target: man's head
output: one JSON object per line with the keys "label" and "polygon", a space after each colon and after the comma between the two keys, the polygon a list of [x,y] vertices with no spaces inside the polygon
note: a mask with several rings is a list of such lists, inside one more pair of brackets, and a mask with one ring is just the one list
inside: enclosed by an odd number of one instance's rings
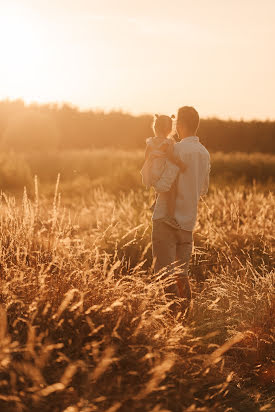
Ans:
{"label": "man's head", "polygon": [[182,138],[190,136],[195,136],[197,132],[199,125],[199,121],[200,121],[198,112],[192,107],[190,106],[184,106],[180,108],[179,108],[178,112],[177,121],[177,134],[178,132],[180,138]]}

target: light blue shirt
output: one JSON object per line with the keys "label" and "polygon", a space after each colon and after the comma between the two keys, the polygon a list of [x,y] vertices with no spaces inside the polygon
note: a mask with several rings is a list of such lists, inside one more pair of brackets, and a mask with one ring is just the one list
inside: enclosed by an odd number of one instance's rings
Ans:
{"label": "light blue shirt", "polygon": [[[208,191],[210,166],[210,156],[208,151],[199,141],[198,136],[190,136],[175,144],[174,149],[175,154],[183,161],[186,166],[185,172],[180,172],[178,180],[177,189],[176,203],[174,216],[182,229],[189,231],[193,231],[196,223],[198,203],[201,195],[205,195]],[[159,194],[155,207],[152,220],[163,218],[167,215],[167,207],[166,196],[162,193],[169,191],[173,183],[177,176],[177,172],[173,173],[164,172],[160,179],[154,186]]]}

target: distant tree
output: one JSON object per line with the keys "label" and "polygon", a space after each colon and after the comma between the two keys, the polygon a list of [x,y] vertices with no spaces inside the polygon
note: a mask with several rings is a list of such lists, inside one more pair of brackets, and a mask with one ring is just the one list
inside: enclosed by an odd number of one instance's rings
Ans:
{"label": "distant tree", "polygon": [[18,152],[29,151],[37,151],[41,152],[50,151],[57,148],[59,143],[59,132],[54,119],[50,115],[33,110],[29,110],[14,116],[10,116],[9,121],[3,134],[2,143],[2,147]]}
{"label": "distant tree", "polygon": [[[11,101],[5,100],[0,103],[0,139],[6,148],[12,148],[16,151],[27,151],[36,150],[42,153],[57,147],[61,150],[88,149],[108,147],[130,150],[137,149],[144,149],[146,137],[152,136],[152,128],[153,116],[148,114],[137,116],[119,111],[108,112],[87,110],[83,111],[69,104],[42,104],[34,103],[28,106],[21,100]],[[201,119],[198,135],[210,151],[237,152],[252,152],[275,153],[275,121],[246,121],[224,120],[213,118]]]}

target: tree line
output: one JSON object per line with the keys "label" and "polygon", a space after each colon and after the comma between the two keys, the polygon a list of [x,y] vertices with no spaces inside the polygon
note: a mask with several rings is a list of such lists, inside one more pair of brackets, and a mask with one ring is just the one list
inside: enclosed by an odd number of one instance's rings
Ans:
{"label": "tree line", "polygon": [[[27,105],[21,100],[2,100],[0,104],[0,139],[2,147],[18,151],[54,149],[66,150],[81,149],[89,149],[107,147],[126,149],[143,149],[147,137],[152,136],[152,130],[153,116],[145,114],[137,116],[119,111],[113,111],[109,112],[88,110],[83,112],[76,107],[66,104],[36,104]],[[275,121],[261,121],[257,120],[247,121],[225,120],[214,118],[201,119],[198,136],[211,152],[217,151],[230,152],[234,151],[271,153],[275,153]]]}

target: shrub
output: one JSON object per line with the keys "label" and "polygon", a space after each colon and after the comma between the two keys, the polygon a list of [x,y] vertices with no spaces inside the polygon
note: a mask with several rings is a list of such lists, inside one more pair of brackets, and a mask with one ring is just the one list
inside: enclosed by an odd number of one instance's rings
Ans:
{"label": "shrub", "polygon": [[27,111],[29,112],[19,114],[14,117],[12,116],[9,118],[9,122],[3,134],[2,143],[3,148],[7,149],[11,149],[18,152],[37,151],[44,153],[56,148],[58,146],[59,134],[55,122],[49,115],[40,113],[36,111]]}
{"label": "shrub", "polygon": [[12,191],[23,190],[23,186],[30,187],[32,182],[32,177],[30,168],[23,156],[11,152],[7,153],[0,153],[0,189],[3,190]]}

